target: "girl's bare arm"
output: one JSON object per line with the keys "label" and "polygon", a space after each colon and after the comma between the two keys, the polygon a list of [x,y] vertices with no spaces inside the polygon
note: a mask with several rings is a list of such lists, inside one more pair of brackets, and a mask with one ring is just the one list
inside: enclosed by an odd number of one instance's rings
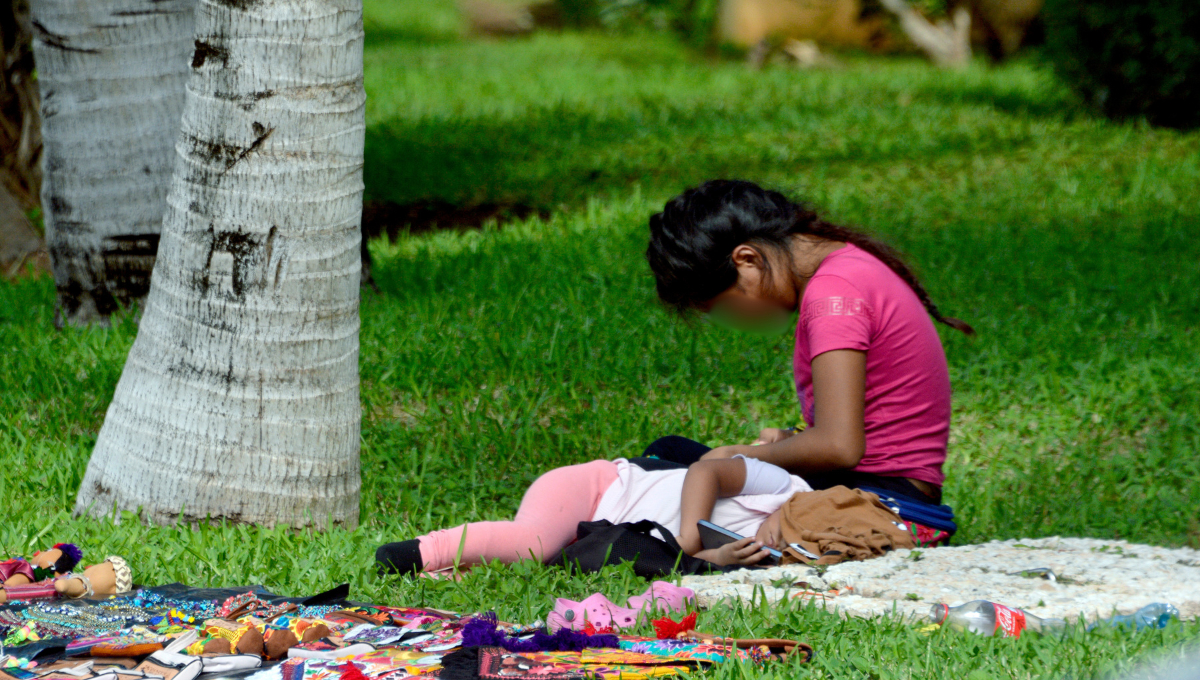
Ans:
{"label": "girl's bare arm", "polygon": [[794,435],[773,443],[754,446],[722,446],[707,453],[702,460],[726,459],[738,454],[768,462],[800,475],[837,469],[854,468],[865,453],[864,407],[865,401],[865,353],[857,350],[836,350],[819,354],[813,361],[814,425]]}
{"label": "girl's bare arm", "polygon": [[739,495],[746,484],[746,466],[744,460],[736,458],[718,460],[702,460],[691,465],[688,470],[681,494],[681,519],[680,546],[691,556],[703,549],[697,526],[697,521],[710,519],[717,499]]}

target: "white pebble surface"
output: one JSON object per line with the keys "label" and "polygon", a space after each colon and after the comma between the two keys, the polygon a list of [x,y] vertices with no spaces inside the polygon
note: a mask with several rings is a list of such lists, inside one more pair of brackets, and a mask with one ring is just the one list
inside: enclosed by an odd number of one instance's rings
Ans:
{"label": "white pebble surface", "polygon": [[[956,605],[981,598],[1026,610],[1036,616],[1094,620],[1117,613],[1131,613],[1151,602],[1166,602],[1178,608],[1185,619],[1200,618],[1200,551],[1186,548],[1166,548],[1109,540],[1052,537],[1036,539],[1018,539],[970,545],[895,551],[877,559],[833,565],[823,572],[800,564],[757,570],[742,570],[719,575],[683,577],[682,585],[695,589],[700,606],[708,607],[722,600],[766,597],[772,604],[784,598],[812,599],[846,616],[875,617],[893,612],[906,617],[925,619],[933,603]],[[1017,575],[1013,572],[1042,568],[1049,568],[1057,579]]]}

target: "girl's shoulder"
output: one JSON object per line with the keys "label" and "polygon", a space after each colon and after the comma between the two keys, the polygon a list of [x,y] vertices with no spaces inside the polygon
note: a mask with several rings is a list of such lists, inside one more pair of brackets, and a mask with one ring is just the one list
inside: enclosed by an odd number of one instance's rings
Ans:
{"label": "girl's shoulder", "polygon": [[[905,281],[881,260],[852,244],[848,244],[825,258],[811,279],[808,286],[815,297],[834,295],[855,295],[871,305],[877,305],[897,296],[909,297],[911,289]],[[807,289],[805,298],[809,298]]]}
{"label": "girl's shoulder", "polygon": [[900,280],[893,270],[873,255],[852,244],[848,243],[843,247],[830,253],[822,262],[814,274],[813,279],[820,277],[840,277],[854,284],[861,282],[869,283],[893,279]]}

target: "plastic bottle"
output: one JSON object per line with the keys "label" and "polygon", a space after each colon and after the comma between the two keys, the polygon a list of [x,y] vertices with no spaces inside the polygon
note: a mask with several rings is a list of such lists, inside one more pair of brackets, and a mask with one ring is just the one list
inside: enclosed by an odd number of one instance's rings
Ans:
{"label": "plastic bottle", "polygon": [[1020,610],[983,600],[977,600],[955,607],[939,604],[933,606],[930,613],[930,622],[987,636],[999,635],[1009,637],[1018,637],[1026,630],[1044,634],[1065,629],[1066,623],[1063,619],[1051,618],[1044,619]]}
{"label": "plastic bottle", "polygon": [[1143,607],[1133,614],[1123,615],[1116,615],[1106,619],[1101,619],[1088,626],[1089,631],[1099,626],[1131,628],[1138,631],[1148,628],[1165,628],[1171,619],[1179,617],[1179,612],[1174,606],[1164,603],[1153,603]]}

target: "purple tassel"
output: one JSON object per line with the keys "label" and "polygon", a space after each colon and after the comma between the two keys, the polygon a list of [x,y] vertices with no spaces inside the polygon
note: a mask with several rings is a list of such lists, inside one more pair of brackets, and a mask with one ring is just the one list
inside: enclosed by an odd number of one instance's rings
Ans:
{"label": "purple tassel", "polygon": [[499,647],[512,652],[567,651],[581,651],[588,648],[619,648],[619,639],[616,635],[606,634],[590,635],[564,628],[551,635],[543,629],[537,629],[530,638],[509,637],[497,629],[498,620],[494,612],[470,620],[462,629],[463,647],[487,646]]}
{"label": "purple tassel", "polygon": [[81,549],[74,544],[70,543],[58,543],[53,546],[61,551],[62,555],[56,565],[58,573],[64,573],[73,570],[79,563],[83,556]]}

